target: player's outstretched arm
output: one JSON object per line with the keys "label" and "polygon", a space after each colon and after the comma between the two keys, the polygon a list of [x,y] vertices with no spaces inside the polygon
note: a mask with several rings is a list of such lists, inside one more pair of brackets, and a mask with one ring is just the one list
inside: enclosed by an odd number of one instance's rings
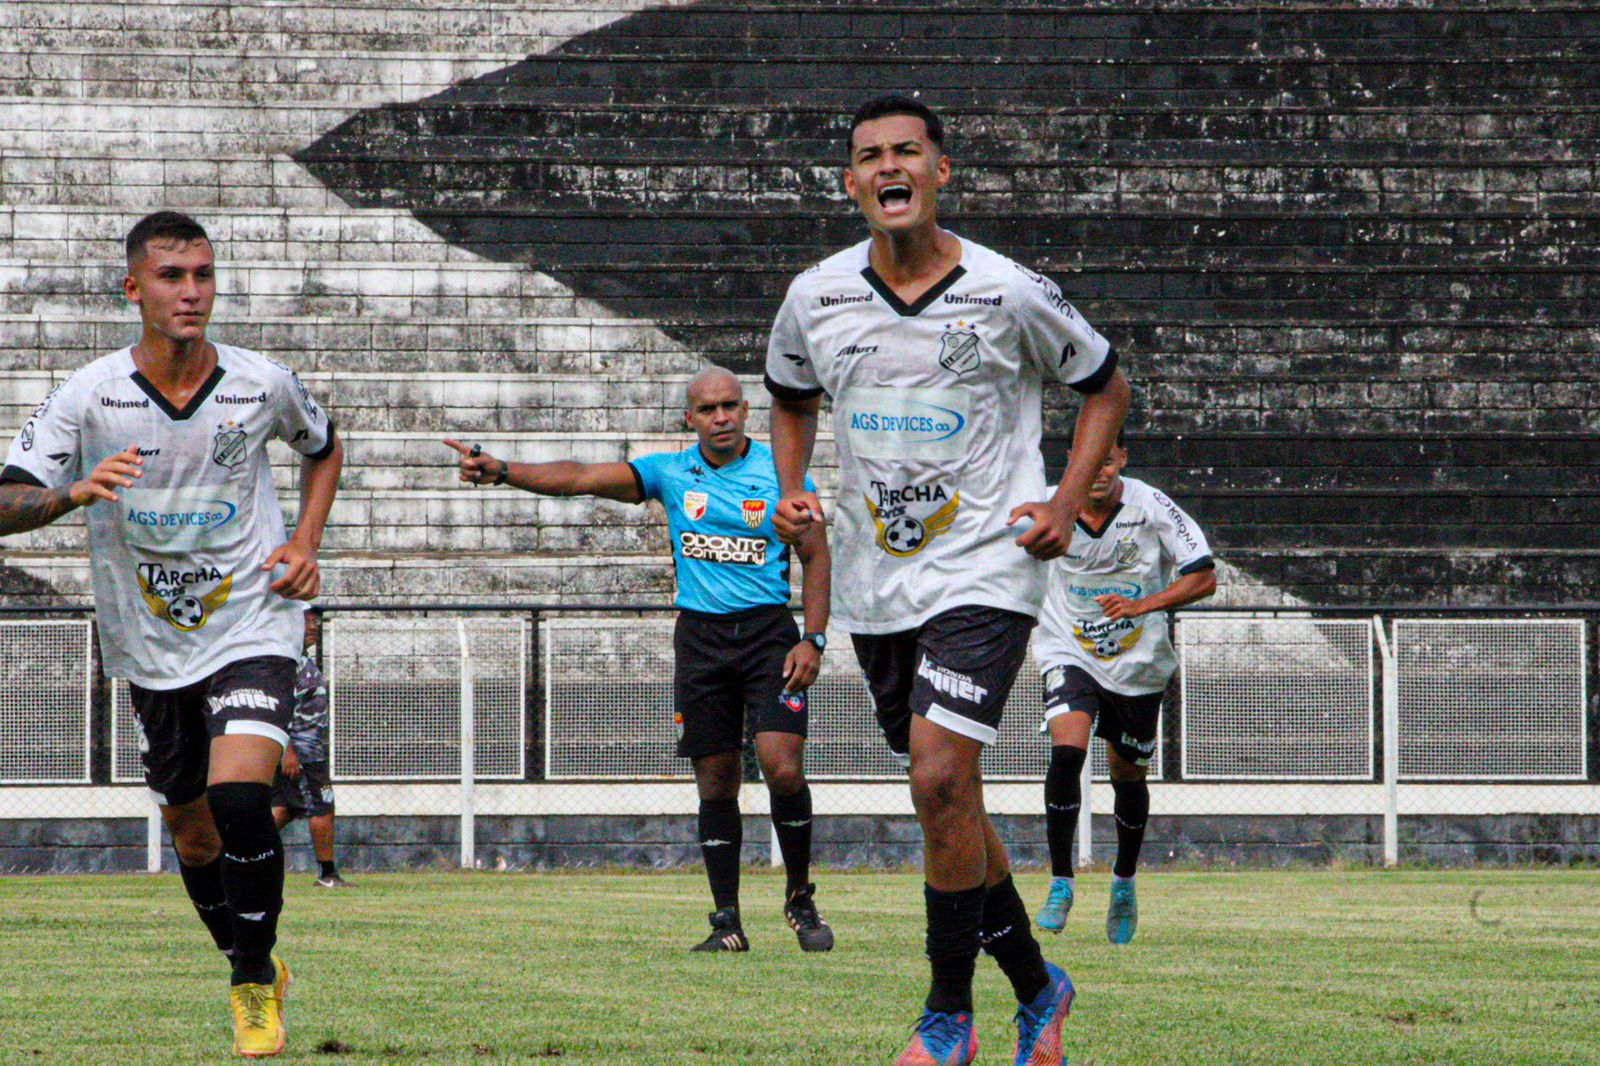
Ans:
{"label": "player's outstretched arm", "polygon": [[80,507],[87,507],[100,500],[117,501],[116,488],[130,488],[141,475],[142,460],[133,446],[103,459],[86,478],[61,488],[51,488],[19,482],[0,483],[0,535],[16,534],[39,528]]}
{"label": "player's outstretched arm", "polygon": [[515,463],[497,458],[483,451],[480,446],[469,447],[455,440],[446,439],[442,442],[459,453],[459,480],[474,485],[505,485],[542,495],[561,496],[593,495],[628,503],[644,502],[638,478],[629,464],[624,462],[586,464],[573,461],[560,461],[537,464]]}
{"label": "player's outstretched arm", "polygon": [[1033,525],[1018,538],[1016,543],[1034,557],[1045,561],[1062,556],[1070,543],[1074,524],[1083,507],[1096,474],[1114,444],[1127,412],[1131,395],[1129,384],[1120,369],[1113,372],[1100,389],[1085,396],[1078,418],[1068,465],[1056,492],[1049,502],[1023,504],[1012,511],[1008,526],[1024,518],[1032,519]]}
{"label": "player's outstretched arm", "polygon": [[781,497],[774,514],[774,528],[781,542],[792,545],[801,545],[803,532],[813,523],[823,521],[823,510],[816,494],[805,490],[805,477],[812,458],[816,439],[820,396],[799,400],[787,400],[773,396],[771,410],[771,444]]}
{"label": "player's outstretched arm", "polygon": [[320,570],[317,557],[326,523],[337,491],[343,456],[342,440],[335,434],[330,452],[319,459],[303,458],[302,465],[300,509],[295,531],[288,542],[274,551],[261,566],[264,571],[282,563],[286,572],[271,584],[270,589],[289,600],[311,600],[320,594]]}

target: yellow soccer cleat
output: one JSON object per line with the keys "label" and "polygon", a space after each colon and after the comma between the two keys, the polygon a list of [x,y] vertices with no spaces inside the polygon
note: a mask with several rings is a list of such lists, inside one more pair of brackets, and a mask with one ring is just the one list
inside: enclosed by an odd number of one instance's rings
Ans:
{"label": "yellow soccer cleat", "polygon": [[286,1027],[286,1004],[288,992],[292,984],[292,977],[286,963],[274,953],[270,958],[274,965],[276,975],[273,987],[273,995],[277,1002],[280,1015],[280,1022]]}
{"label": "yellow soccer cleat", "polygon": [[276,1056],[285,1049],[286,1039],[275,985],[248,983],[231,986],[230,998],[235,1030],[233,1049],[236,1054],[251,1058]]}

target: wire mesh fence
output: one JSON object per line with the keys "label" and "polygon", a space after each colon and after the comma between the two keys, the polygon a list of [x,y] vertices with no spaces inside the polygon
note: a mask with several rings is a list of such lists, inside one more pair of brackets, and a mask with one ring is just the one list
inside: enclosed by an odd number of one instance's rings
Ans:
{"label": "wire mesh fence", "polygon": [[[1145,853],[1152,858],[1254,864],[1328,859],[1458,861],[1600,858],[1600,778],[1590,754],[1596,721],[1591,612],[1464,612],[1234,611],[1184,611],[1174,623],[1181,668],[1165,699],[1158,749],[1150,767],[1152,823]],[[674,756],[672,612],[659,609],[508,607],[488,609],[329,610],[319,658],[329,685],[331,770],[337,787],[340,844],[367,866],[444,863],[676,862],[694,858],[690,825],[697,801],[688,763]],[[0,620],[7,683],[0,697],[0,867],[138,868],[160,858],[139,762],[140,736],[123,680],[98,676],[90,614]],[[904,775],[881,740],[864,680],[843,633],[834,633],[811,702],[807,764],[819,820],[819,859],[890,863],[914,860],[917,840]],[[1042,782],[1049,758],[1038,666],[1030,656],[1013,689],[997,743],[984,754],[987,804],[1026,861],[1043,856]],[[1106,860],[1114,844],[1103,742],[1094,740],[1087,855]],[[749,759],[743,811],[756,819],[768,811],[755,760]]]}

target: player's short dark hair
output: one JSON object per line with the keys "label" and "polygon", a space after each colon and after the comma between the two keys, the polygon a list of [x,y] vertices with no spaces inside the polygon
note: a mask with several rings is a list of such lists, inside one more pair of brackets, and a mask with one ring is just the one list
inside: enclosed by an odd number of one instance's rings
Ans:
{"label": "player's short dark hair", "polygon": [[847,158],[853,154],[853,136],[855,129],[867,121],[891,115],[906,115],[923,119],[929,139],[942,150],[944,143],[944,128],[941,119],[925,104],[912,98],[894,94],[878,96],[866,102],[856,111],[846,135]]}
{"label": "player's short dark hair", "polygon": [[153,240],[167,240],[188,242],[198,240],[210,240],[203,226],[187,215],[176,211],[164,210],[150,214],[139,220],[129,232],[125,241],[126,258],[130,267],[143,257],[147,244]]}

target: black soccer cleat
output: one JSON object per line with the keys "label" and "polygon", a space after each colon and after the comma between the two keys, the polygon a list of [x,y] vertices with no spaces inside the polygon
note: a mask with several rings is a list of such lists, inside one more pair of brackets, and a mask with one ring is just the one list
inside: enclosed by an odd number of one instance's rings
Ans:
{"label": "black soccer cleat", "polygon": [[708,916],[712,929],[711,934],[702,942],[691,949],[695,952],[749,952],[749,943],[740,923],[737,908],[727,907],[712,913]]}
{"label": "black soccer cleat", "polygon": [[821,917],[814,903],[815,884],[808,884],[790,895],[784,906],[784,917],[790,928],[795,931],[802,950],[808,952],[826,952],[832,950],[834,943],[834,936],[830,927]]}

